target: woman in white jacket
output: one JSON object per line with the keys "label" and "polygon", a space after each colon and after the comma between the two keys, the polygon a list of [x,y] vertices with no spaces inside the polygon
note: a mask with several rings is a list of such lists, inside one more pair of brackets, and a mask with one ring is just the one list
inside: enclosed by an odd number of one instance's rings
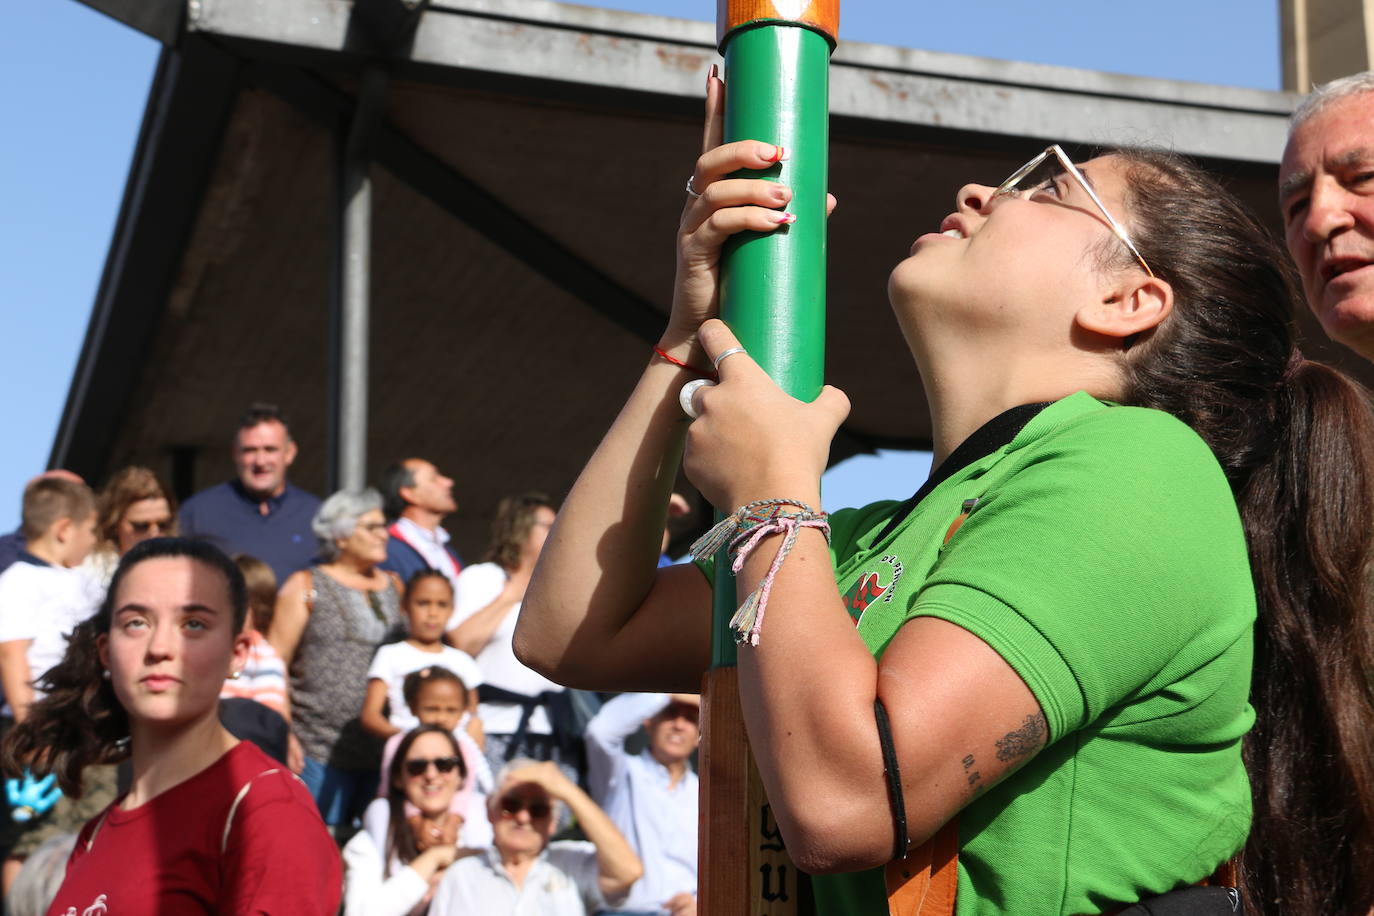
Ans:
{"label": "woman in white jacket", "polygon": [[[421,916],[427,911],[435,884],[459,853],[457,838],[463,819],[449,810],[451,799],[468,776],[461,752],[451,733],[438,725],[421,725],[403,738],[387,774],[388,793],[371,804],[388,808],[389,822],[382,848],[366,829],[355,835],[344,848],[346,916]],[[408,818],[404,814],[406,802],[418,809],[420,813]]]}

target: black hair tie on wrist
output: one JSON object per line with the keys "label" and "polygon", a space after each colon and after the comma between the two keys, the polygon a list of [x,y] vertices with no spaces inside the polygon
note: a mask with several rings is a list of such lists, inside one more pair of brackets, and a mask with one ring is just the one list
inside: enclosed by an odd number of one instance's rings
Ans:
{"label": "black hair tie on wrist", "polygon": [[894,844],[893,861],[905,858],[909,841],[904,800],[898,763],[893,742],[889,720],[881,699],[875,698],[874,711],[878,732],[894,825]]}

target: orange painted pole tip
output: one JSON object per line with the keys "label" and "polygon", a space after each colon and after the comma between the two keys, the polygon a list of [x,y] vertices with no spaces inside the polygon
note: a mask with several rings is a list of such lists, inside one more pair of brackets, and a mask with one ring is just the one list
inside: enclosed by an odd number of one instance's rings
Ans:
{"label": "orange painted pole tip", "polygon": [[799,23],[822,33],[834,44],[838,41],[839,12],[840,0],[717,0],[717,15],[718,41],[723,42],[725,36],[738,27],[754,20],[779,20]]}

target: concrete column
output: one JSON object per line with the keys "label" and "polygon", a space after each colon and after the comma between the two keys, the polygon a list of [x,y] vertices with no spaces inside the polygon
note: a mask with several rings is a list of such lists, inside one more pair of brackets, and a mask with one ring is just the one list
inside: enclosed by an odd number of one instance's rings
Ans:
{"label": "concrete column", "polygon": [[1280,0],[1283,82],[1285,90],[1305,93],[1318,84],[1343,76],[1374,68],[1371,39],[1374,34],[1374,0]]}
{"label": "concrete column", "polygon": [[367,484],[368,382],[370,329],[370,261],[372,206],[369,141],[381,114],[386,85],[385,72],[374,66],[365,74],[351,124],[340,148],[338,166],[338,248],[333,286],[335,292],[331,317],[330,454],[330,489],[360,489]]}

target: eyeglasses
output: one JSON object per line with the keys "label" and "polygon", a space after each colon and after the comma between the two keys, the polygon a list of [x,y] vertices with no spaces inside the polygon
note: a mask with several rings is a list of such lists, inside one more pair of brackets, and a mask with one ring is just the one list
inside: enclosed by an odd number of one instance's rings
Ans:
{"label": "eyeglasses", "polygon": [[508,817],[514,817],[523,811],[527,811],[532,819],[537,820],[549,817],[552,810],[551,802],[544,799],[527,800],[519,796],[513,795],[508,795],[500,798],[500,809],[503,816]]}
{"label": "eyeglasses", "polygon": [[997,188],[995,196],[1011,195],[1017,196],[1039,188],[1056,188],[1054,168],[1057,163],[1077,183],[1093,202],[1116,236],[1120,239],[1151,277],[1155,276],[1120,222],[1113,217],[1089,183],[1087,179],[1057,143],[1047,148],[1016,171]]}
{"label": "eyeglasses", "polygon": [[414,777],[420,776],[427,772],[428,768],[432,764],[440,774],[447,774],[457,769],[461,762],[459,756],[449,756],[432,759],[418,758],[404,760],[404,767],[408,775]]}
{"label": "eyeglasses", "polygon": [[132,531],[138,535],[144,535],[155,529],[159,534],[170,529],[173,519],[167,518],[158,520],[138,521],[126,520]]}

